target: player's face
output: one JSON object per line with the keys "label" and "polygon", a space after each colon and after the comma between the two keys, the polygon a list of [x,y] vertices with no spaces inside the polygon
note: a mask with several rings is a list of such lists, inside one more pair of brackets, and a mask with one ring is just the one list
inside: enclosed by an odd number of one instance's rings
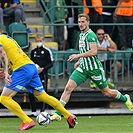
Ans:
{"label": "player's face", "polygon": [[78,24],[81,31],[82,32],[84,33],[85,32],[89,29],[89,24],[90,22],[86,20],[86,17],[82,17],[78,18]]}
{"label": "player's face", "polygon": [[99,41],[103,41],[104,37],[104,33],[105,35],[104,30],[100,29],[96,31],[98,32],[96,34]]}

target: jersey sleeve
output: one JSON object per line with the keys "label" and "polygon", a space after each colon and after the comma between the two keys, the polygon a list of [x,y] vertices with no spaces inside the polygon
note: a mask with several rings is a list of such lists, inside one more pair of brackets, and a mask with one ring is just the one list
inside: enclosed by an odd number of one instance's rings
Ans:
{"label": "jersey sleeve", "polygon": [[88,42],[91,44],[97,44],[97,38],[95,34],[90,34],[88,37]]}

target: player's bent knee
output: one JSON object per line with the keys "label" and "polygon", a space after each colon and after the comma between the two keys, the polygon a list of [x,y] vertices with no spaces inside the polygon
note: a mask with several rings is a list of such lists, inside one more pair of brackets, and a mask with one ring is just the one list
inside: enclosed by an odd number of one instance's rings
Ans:
{"label": "player's bent knee", "polygon": [[73,88],[69,86],[66,86],[65,88],[65,92],[66,91],[70,93],[73,91]]}

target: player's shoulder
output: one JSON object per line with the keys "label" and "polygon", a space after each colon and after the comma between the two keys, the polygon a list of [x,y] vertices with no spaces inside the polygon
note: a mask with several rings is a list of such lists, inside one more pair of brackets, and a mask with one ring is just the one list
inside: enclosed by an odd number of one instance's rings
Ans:
{"label": "player's shoulder", "polygon": [[1,34],[0,37],[0,41],[5,42],[7,42],[8,36],[4,34]]}
{"label": "player's shoulder", "polygon": [[3,34],[0,35],[1,38],[6,37],[7,39],[7,35]]}
{"label": "player's shoulder", "polygon": [[88,36],[86,36],[90,39],[95,38],[93,39],[97,40],[97,37],[95,33],[91,30],[90,29]]}
{"label": "player's shoulder", "polygon": [[95,32],[93,30],[89,29],[89,35],[92,36],[96,36]]}

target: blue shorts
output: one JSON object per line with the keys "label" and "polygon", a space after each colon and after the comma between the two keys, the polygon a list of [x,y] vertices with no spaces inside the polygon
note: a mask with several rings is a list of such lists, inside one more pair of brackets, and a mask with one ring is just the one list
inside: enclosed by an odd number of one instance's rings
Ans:
{"label": "blue shorts", "polygon": [[35,65],[36,64],[29,64],[25,65],[12,72],[11,79],[12,81],[10,85],[5,84],[5,87],[10,89],[15,90],[19,92],[23,92],[26,88],[30,93],[34,93],[33,92],[34,89],[40,91],[44,90],[42,83],[38,74],[38,71]]}

